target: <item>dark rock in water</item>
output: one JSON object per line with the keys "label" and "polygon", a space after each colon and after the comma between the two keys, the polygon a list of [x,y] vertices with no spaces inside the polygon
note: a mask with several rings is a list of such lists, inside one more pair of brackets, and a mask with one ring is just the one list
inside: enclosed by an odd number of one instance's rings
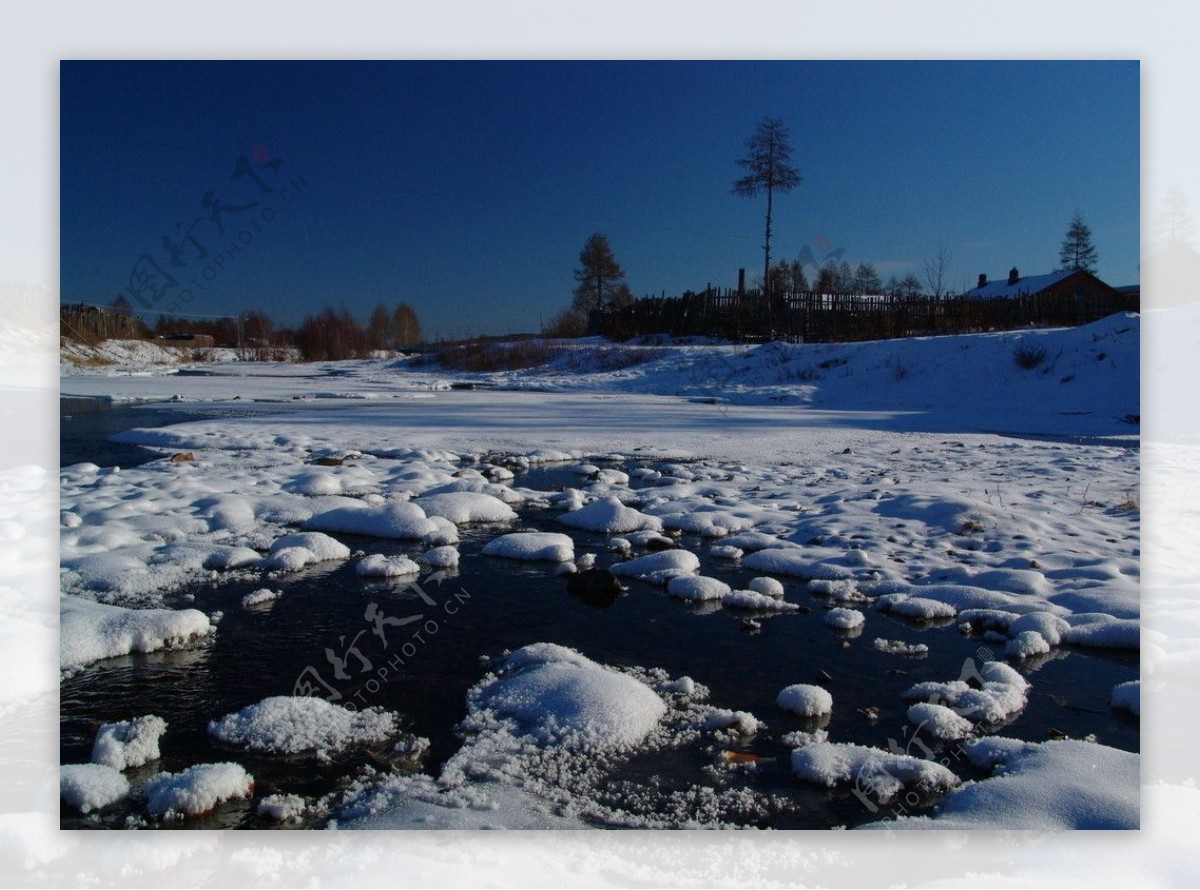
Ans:
{"label": "dark rock in water", "polygon": [[585,604],[598,608],[605,608],[611,605],[624,593],[624,589],[615,575],[606,568],[592,568],[585,571],[566,575],[567,587],[570,593],[580,598]]}
{"label": "dark rock in water", "polygon": [[655,552],[671,549],[675,547],[675,543],[670,539],[663,537],[655,537],[647,540],[645,546],[647,550]]}

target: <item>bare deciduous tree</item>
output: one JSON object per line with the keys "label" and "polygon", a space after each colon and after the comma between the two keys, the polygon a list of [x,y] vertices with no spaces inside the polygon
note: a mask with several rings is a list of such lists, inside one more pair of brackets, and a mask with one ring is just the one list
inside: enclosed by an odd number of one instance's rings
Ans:
{"label": "bare deciduous tree", "polygon": [[924,279],[927,286],[929,295],[937,299],[941,299],[949,295],[951,287],[950,281],[951,275],[952,255],[943,239],[939,239],[936,252],[930,257],[926,258],[923,265]]}

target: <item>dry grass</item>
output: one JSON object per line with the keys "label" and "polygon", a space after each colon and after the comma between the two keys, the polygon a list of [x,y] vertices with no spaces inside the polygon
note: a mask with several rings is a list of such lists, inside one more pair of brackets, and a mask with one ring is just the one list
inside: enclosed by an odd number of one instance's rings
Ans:
{"label": "dry grass", "polygon": [[559,356],[563,351],[561,347],[552,346],[541,340],[532,339],[512,342],[502,342],[482,340],[474,340],[441,348],[434,354],[433,358],[443,369],[482,373],[522,370],[546,364]]}

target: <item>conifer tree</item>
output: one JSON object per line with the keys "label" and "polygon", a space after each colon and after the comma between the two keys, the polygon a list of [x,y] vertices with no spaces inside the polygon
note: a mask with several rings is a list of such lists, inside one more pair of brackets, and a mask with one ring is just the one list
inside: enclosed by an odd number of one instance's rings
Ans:
{"label": "conifer tree", "polygon": [[1060,269],[1070,271],[1081,270],[1094,273],[1097,259],[1097,252],[1092,242],[1090,229],[1084,222],[1080,213],[1076,211],[1062,244],[1060,255]]}

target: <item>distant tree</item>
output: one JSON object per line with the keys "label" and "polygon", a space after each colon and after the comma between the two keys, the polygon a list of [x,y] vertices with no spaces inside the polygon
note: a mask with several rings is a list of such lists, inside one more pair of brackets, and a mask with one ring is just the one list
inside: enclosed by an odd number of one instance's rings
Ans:
{"label": "distant tree", "polygon": [[852,289],[857,293],[866,294],[877,294],[882,292],[882,284],[878,274],[873,264],[864,262],[859,264],[854,272]]}
{"label": "distant tree", "polygon": [[770,252],[772,233],[773,198],[776,191],[784,193],[793,189],[802,181],[802,176],[791,163],[792,151],[788,130],[781,119],[768,116],[760,122],[755,132],[745,143],[748,154],[736,163],[748,172],[734,183],[732,190],[738,196],[753,198],[765,192],[767,200],[765,223],[763,279],[769,290],[771,280]]}
{"label": "distant tree", "polygon": [[306,317],[295,335],[295,343],[304,361],[315,361],[338,360],[363,357],[369,352],[368,335],[346,309],[325,308],[319,315]]}
{"label": "distant tree", "polygon": [[273,320],[264,313],[257,311],[251,311],[244,314],[243,325],[243,337],[250,346],[269,346],[271,341],[275,326]]}
{"label": "distant tree", "polygon": [[613,298],[613,304],[615,308],[622,309],[626,308],[632,305],[634,298],[633,294],[630,288],[626,283],[622,282],[617,288]]}
{"label": "distant tree", "polygon": [[367,325],[366,333],[372,349],[388,349],[394,344],[393,331],[393,320],[392,315],[382,303],[378,303],[371,313]]}
{"label": "distant tree", "polygon": [[806,291],[810,288],[804,269],[804,263],[799,259],[795,259],[789,265],[789,272],[787,282],[789,289],[794,293]]}
{"label": "distant tree", "polygon": [[1165,197],[1155,228],[1158,239],[1165,247],[1175,244],[1191,244],[1195,231],[1195,222],[1190,212],[1187,194],[1173,186]]}
{"label": "distant tree", "polygon": [[391,333],[397,346],[401,347],[419,344],[422,340],[420,323],[415,310],[405,302],[401,302],[393,312]]}
{"label": "distant tree", "polygon": [[587,332],[587,315],[576,306],[569,306],[554,316],[546,326],[544,332],[545,336],[556,338],[572,338],[585,336]]}
{"label": "distant tree", "polygon": [[132,306],[124,295],[119,295],[109,304],[109,310],[115,314],[127,316],[132,316]]}
{"label": "distant tree", "polygon": [[1076,211],[1062,243],[1059,262],[1061,270],[1072,271],[1081,270],[1091,272],[1095,271],[1097,252],[1092,242],[1090,230],[1084,222],[1080,213]]}
{"label": "distant tree", "polygon": [[579,256],[580,266],[573,272],[576,283],[573,306],[580,311],[599,310],[618,303],[618,298],[624,299],[626,294],[632,300],[624,281],[624,272],[617,262],[607,239],[601,232],[594,232],[587,240]]}
{"label": "distant tree", "polygon": [[914,274],[909,273],[898,283],[898,296],[906,298],[915,298],[922,295],[922,283]]}
{"label": "distant tree", "polygon": [[853,290],[853,285],[854,273],[848,262],[844,261],[837,264],[837,275],[836,279],[839,292],[844,293],[849,292]]}
{"label": "distant tree", "polygon": [[951,280],[952,254],[946,244],[944,238],[940,238],[935,253],[924,260],[923,266],[924,282],[928,289],[929,295],[936,299],[941,299],[950,295],[952,289]]}
{"label": "distant tree", "polygon": [[883,293],[893,297],[899,296],[900,292],[900,282],[893,273],[883,286]]}
{"label": "distant tree", "polygon": [[765,291],[770,294],[781,294],[790,291],[791,265],[787,260],[778,260],[770,269]]}
{"label": "distant tree", "polygon": [[226,316],[216,320],[212,334],[214,338],[215,345],[223,347],[238,347],[239,326],[235,318]]}
{"label": "distant tree", "polygon": [[277,356],[273,346],[273,342],[275,327],[273,320],[264,313],[257,311],[251,311],[244,314],[243,319],[243,358],[252,357],[260,361],[267,361]]}

